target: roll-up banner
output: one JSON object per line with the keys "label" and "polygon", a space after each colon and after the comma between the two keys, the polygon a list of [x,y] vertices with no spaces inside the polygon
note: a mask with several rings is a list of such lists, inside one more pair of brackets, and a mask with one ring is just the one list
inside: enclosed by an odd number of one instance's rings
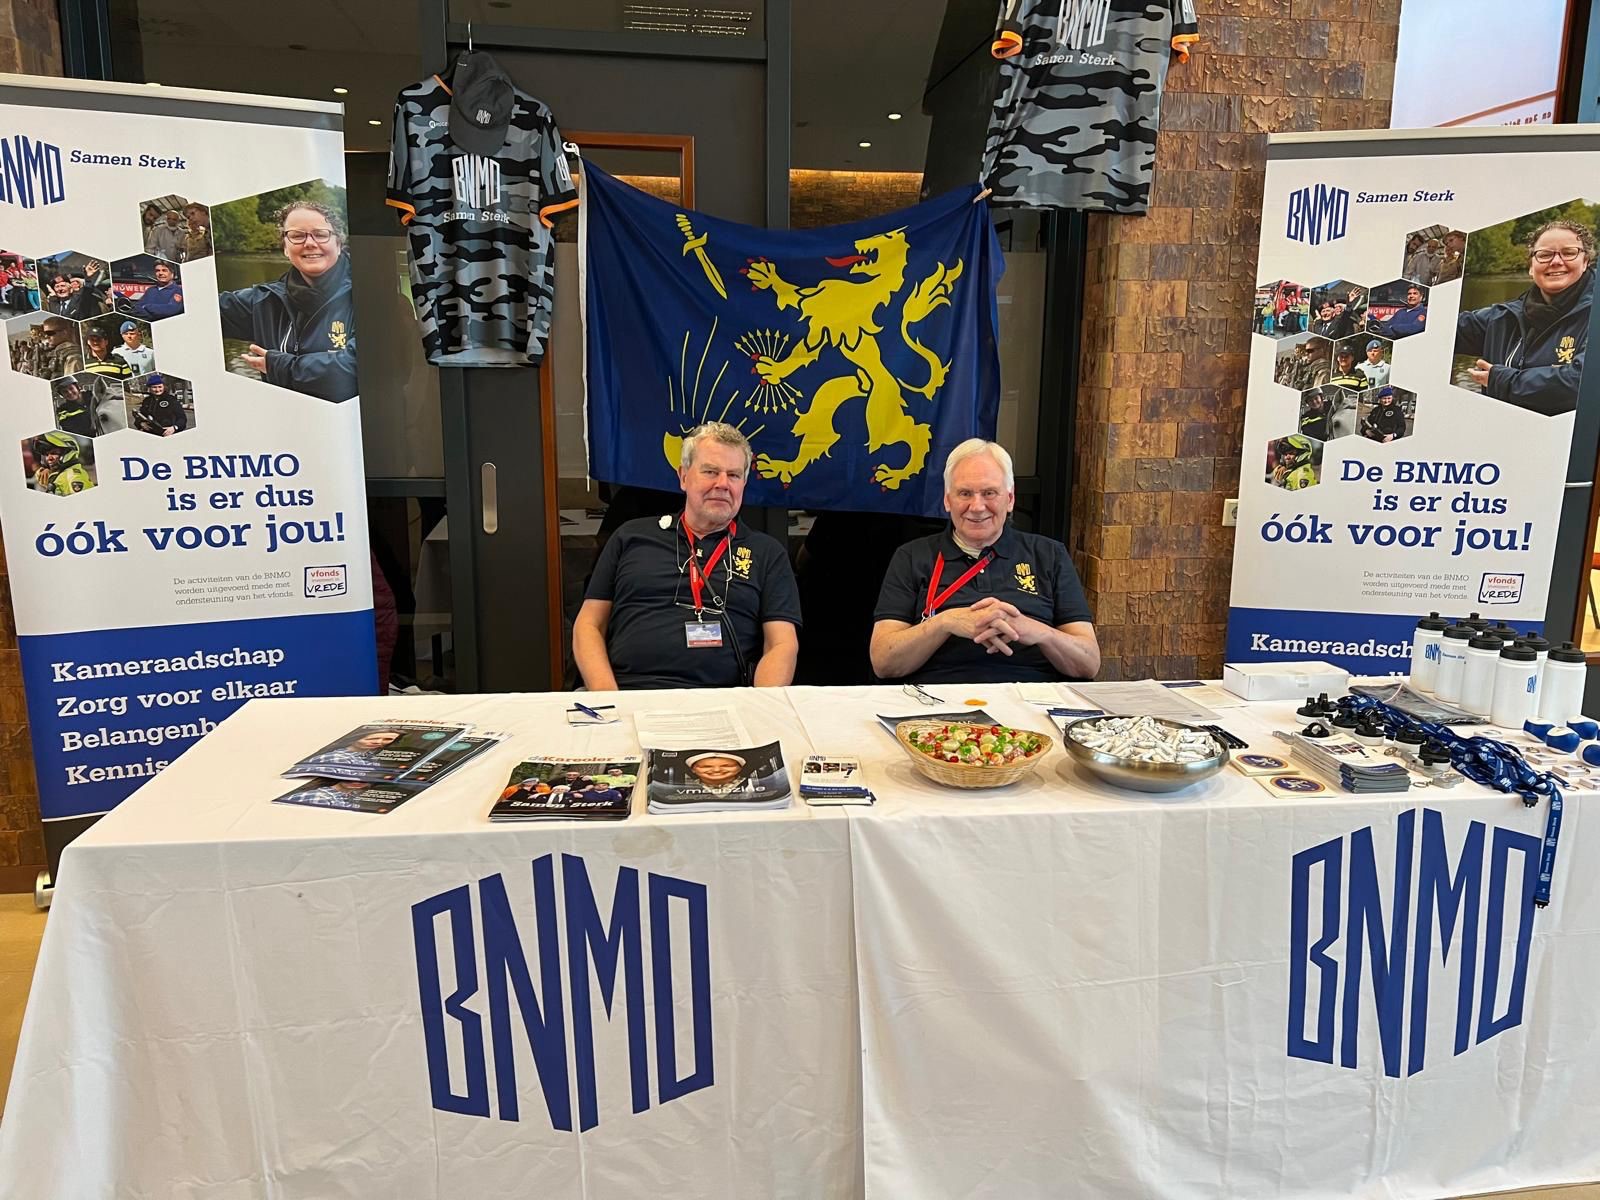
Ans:
{"label": "roll-up banner", "polygon": [[1415,622],[1432,611],[1459,617],[1474,611],[1528,630],[1544,623],[1591,319],[1600,200],[1600,128],[1570,127],[1273,136],[1268,148],[1227,648],[1228,661],[1320,658],[1368,673],[1406,672]]}
{"label": "roll-up banner", "polygon": [[42,811],[48,825],[106,812],[249,698],[374,692],[376,671],[339,106],[275,98],[0,75],[0,308],[7,344],[0,412],[0,509]]}

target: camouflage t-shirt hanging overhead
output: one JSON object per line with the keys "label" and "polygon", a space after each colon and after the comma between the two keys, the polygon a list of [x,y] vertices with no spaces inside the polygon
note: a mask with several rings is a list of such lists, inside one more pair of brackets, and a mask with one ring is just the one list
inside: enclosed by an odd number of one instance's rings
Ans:
{"label": "camouflage t-shirt hanging overhead", "polygon": [[552,114],[543,103],[518,91],[491,58],[481,52],[462,58],[449,82],[437,75],[401,90],[396,103],[387,203],[397,209],[408,230],[412,292],[428,362],[448,366],[518,366],[538,363],[543,356],[554,294],[550,215],[578,204],[577,196]]}
{"label": "camouflage t-shirt hanging overhead", "polygon": [[1172,52],[1186,62],[1188,47],[1198,39],[1193,0],[1003,0],[991,52],[1003,61],[981,171],[992,205],[1071,208],[1142,214],[1148,207],[1161,95]]}

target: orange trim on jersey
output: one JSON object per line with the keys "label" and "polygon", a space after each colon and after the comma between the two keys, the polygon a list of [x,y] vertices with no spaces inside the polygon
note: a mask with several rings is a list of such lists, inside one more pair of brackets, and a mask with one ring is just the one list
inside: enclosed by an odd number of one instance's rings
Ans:
{"label": "orange trim on jersey", "polygon": [[1198,43],[1200,39],[1198,33],[1194,34],[1181,34],[1173,36],[1171,43],[1173,50],[1177,52],[1180,62],[1187,62],[1189,57],[1189,50],[1191,46]]}
{"label": "orange trim on jersey", "polygon": [[994,58],[1005,58],[1015,55],[1022,49],[1023,40],[1020,34],[1007,30],[998,34],[991,45],[991,51]]}
{"label": "orange trim on jersey", "polygon": [[403,225],[408,225],[414,220],[416,213],[414,206],[406,202],[390,198],[386,198],[385,204],[399,210],[399,217]]}
{"label": "orange trim on jersey", "polygon": [[453,95],[453,91],[449,85],[445,82],[441,76],[435,74],[433,77],[438,83],[449,95]]}
{"label": "orange trim on jersey", "polygon": [[553,227],[553,222],[548,219],[548,214],[553,214],[568,210],[575,207],[580,203],[579,199],[575,198],[558,204],[541,208],[538,214],[542,224],[547,228]]}

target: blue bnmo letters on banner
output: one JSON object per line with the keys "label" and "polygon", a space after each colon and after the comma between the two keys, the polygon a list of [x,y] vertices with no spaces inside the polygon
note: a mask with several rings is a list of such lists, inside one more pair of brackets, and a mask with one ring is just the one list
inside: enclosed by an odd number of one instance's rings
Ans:
{"label": "blue bnmo letters on banner", "polygon": [[[1540,842],[1537,836],[1473,821],[1452,856],[1440,812],[1424,809],[1402,812],[1397,821],[1392,887],[1381,885],[1371,826],[1296,853],[1292,863],[1287,1054],[1298,1059],[1357,1068],[1360,1024],[1365,1015],[1376,1018],[1384,1075],[1398,1077],[1416,1074],[1425,1066],[1429,1004],[1454,1004],[1454,1056],[1523,1022]],[[1506,996],[1501,999],[1501,949],[1509,918],[1516,923],[1514,958]],[[1432,986],[1435,968],[1456,970],[1457,987],[1441,997]],[[1520,883],[1508,893],[1508,876],[1513,854],[1522,856]],[[1417,811],[1422,813],[1420,852],[1416,845]],[[1307,1011],[1308,993],[1315,987],[1315,1010]],[[1409,927],[1415,899],[1415,930]]]}
{"label": "blue bnmo letters on banner", "polygon": [[[412,920],[432,1106],[442,1111],[513,1121],[521,1120],[513,1006],[528,1046],[551,1128],[568,1131],[574,1127],[568,1077],[569,1052],[576,1069],[578,1128],[586,1131],[599,1123],[592,985],[596,984],[607,1021],[614,1016],[621,975],[632,1112],[649,1109],[651,1059],[645,1012],[644,932],[649,931],[649,984],[654,1015],[656,1101],[663,1104],[714,1084],[707,885],[651,872],[642,897],[638,870],[619,867],[610,900],[610,922],[603,921],[587,867],[582,857],[561,854],[559,914],[555,858],[548,854],[532,862],[532,909],[520,922],[504,877],[498,873],[478,880],[476,904],[469,884],[446,891],[412,905]],[[687,919],[687,955],[692,1067],[679,1074],[672,920],[675,901]],[[483,1015],[468,1004],[482,993],[486,997],[489,1029],[486,1044]],[[440,943],[448,944],[453,968],[448,978],[441,974]],[[451,1079],[452,1046],[463,1069],[460,1081]],[[572,1041],[567,1044],[566,1004],[572,1007]],[[561,972],[562,942],[569,970]],[[488,1085],[492,1058],[495,1087]]]}

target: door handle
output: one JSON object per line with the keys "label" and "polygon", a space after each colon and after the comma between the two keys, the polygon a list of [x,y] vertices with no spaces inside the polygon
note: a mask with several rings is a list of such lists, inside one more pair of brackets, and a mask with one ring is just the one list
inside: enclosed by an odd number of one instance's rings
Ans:
{"label": "door handle", "polygon": [[497,483],[497,470],[494,462],[484,462],[481,467],[481,524],[484,533],[490,535],[496,534],[498,527]]}

